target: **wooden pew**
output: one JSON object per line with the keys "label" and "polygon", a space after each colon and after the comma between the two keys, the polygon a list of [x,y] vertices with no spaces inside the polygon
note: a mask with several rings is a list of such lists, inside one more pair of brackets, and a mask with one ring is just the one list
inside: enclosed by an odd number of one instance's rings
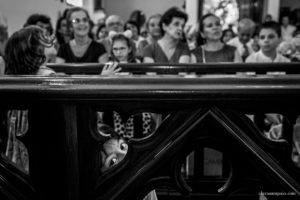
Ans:
{"label": "wooden pew", "polygon": [[[299,63],[225,63],[217,64],[213,63],[195,64],[177,64],[155,63],[149,63],[137,64],[131,63],[129,64],[119,64],[122,68],[122,72],[128,72],[134,74],[142,74],[154,72],[158,74],[177,74],[181,72],[185,73],[208,74],[234,74],[237,72],[255,72],[258,74],[265,74],[268,72],[274,72],[283,71],[289,74],[299,74],[300,70]],[[87,63],[79,64],[69,63],[59,64],[49,63],[47,66],[53,69],[57,72],[64,73],[71,75],[78,74],[100,74],[101,70],[104,65],[95,63]]]}
{"label": "wooden pew", "polygon": [[[300,198],[300,170],[291,159],[293,126],[300,111],[299,105],[300,97],[300,75],[273,76],[259,75],[253,77],[229,75],[218,76],[214,75],[200,76],[142,76],[100,77],[89,76],[55,77],[11,76],[0,77],[0,97],[2,101],[0,108],[2,119],[1,127],[0,192],[1,199],[126,199],[142,199],[150,190],[155,189],[159,199],[238,199],[257,199],[260,192],[271,195],[282,195],[282,199]],[[110,109],[131,113],[151,110],[168,116],[153,135],[147,138],[129,141],[129,152],[123,161],[105,173],[99,173],[99,144],[95,137],[97,133],[95,114],[97,110]],[[28,110],[28,130],[25,135],[18,137],[28,149],[29,159],[29,174],[22,172],[4,156],[6,142],[5,137],[7,131],[6,116],[7,110]],[[201,152],[204,147],[215,149],[223,153],[224,167],[220,176],[206,176],[203,172],[203,163],[195,163],[194,172],[185,171],[181,168],[186,162],[187,156],[192,152]],[[287,119],[283,130],[284,139],[273,141],[266,139],[259,129],[245,114],[258,114],[261,113],[282,113]]]}

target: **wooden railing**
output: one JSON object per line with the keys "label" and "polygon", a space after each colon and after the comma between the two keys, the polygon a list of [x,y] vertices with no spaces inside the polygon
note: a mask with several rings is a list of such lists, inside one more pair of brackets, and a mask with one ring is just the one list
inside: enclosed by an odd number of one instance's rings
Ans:
{"label": "wooden railing", "polygon": [[[155,63],[149,63],[137,64],[132,63],[128,64],[119,64],[122,68],[122,72],[129,72],[133,74],[144,74],[147,72],[155,72],[159,74],[177,74],[180,72],[202,74],[218,74],[223,73],[233,74],[237,72],[255,72],[258,74],[266,74],[266,72],[273,72],[284,71],[288,74],[299,74],[300,70],[299,63],[235,63],[225,63],[217,64],[213,63],[193,64],[177,64]],[[71,63],[57,64],[50,64],[50,62],[47,66],[53,69],[57,72],[60,72],[72,75],[75,74],[100,74],[103,64],[90,63],[78,64]]]}
{"label": "wooden railing", "polygon": [[[300,167],[292,159],[293,143],[293,128],[300,113],[300,75],[282,75],[276,76],[266,75],[246,76],[226,75],[184,76],[171,75],[163,76],[140,76],[103,77],[85,76],[60,77],[6,76],[0,78],[0,108],[2,120],[1,126],[0,191],[0,199],[120,199],[141,199],[154,188],[159,199],[259,199],[259,194],[264,193],[267,199],[277,198],[282,199],[300,199]],[[104,173],[99,170],[99,143],[97,139],[97,111],[110,111],[112,110],[128,115],[135,113],[146,112],[160,113],[164,118],[158,129],[150,136],[140,139],[129,139],[129,150],[124,160]],[[25,171],[5,156],[9,126],[7,115],[8,110],[28,110],[28,129],[17,137],[28,150],[29,171]],[[284,116],[281,139],[275,140],[267,139],[256,122],[247,116],[258,116],[265,113],[278,113]],[[217,161],[205,158],[207,149],[217,151]],[[222,167],[214,176],[206,172],[212,167]]]}

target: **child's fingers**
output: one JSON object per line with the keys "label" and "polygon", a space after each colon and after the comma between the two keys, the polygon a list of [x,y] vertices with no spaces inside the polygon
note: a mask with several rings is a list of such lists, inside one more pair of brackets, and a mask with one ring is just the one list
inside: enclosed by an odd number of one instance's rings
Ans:
{"label": "child's fingers", "polygon": [[115,74],[117,72],[119,72],[123,69],[120,67],[116,68],[118,69],[114,69]]}

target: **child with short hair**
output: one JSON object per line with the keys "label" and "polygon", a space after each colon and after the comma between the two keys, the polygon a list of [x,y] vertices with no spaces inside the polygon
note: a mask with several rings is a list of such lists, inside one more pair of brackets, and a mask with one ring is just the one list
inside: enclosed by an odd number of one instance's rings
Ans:
{"label": "child with short hair", "polygon": [[[264,63],[283,63],[290,62],[290,60],[279,53],[278,53],[277,49],[281,41],[281,31],[280,24],[273,21],[269,21],[262,24],[259,31],[259,42],[260,50],[257,52],[252,54],[246,59],[246,63],[257,63],[255,62]],[[274,113],[266,113],[262,116],[255,116],[254,120],[257,124],[261,121],[263,121],[265,128],[262,128],[265,136],[269,139],[273,140],[277,140],[282,139],[282,125],[284,117],[280,114]],[[273,72],[267,74],[284,74],[284,72]],[[262,117],[262,119],[258,118]]]}
{"label": "child with short hair", "polygon": [[257,52],[252,54],[246,59],[246,63],[261,62],[273,63],[274,62],[278,63],[279,62],[290,62],[290,60],[277,52],[277,48],[281,42],[281,31],[280,24],[276,22],[272,21],[270,21],[262,24],[259,31],[259,42],[260,50]]}

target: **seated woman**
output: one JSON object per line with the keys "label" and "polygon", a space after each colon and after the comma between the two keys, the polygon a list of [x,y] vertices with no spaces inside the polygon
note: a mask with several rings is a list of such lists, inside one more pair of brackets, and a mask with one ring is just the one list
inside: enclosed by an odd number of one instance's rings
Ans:
{"label": "seated woman", "polygon": [[161,29],[163,33],[162,38],[155,42],[147,46],[144,50],[144,58],[143,63],[152,63],[156,62],[161,63],[190,63],[190,57],[189,48],[186,43],[181,42],[184,36],[183,29],[188,17],[186,13],[182,12],[179,8],[173,7],[166,11],[163,15],[160,22]]}
{"label": "seated woman", "polygon": [[213,14],[210,13],[203,16],[200,20],[199,32],[204,40],[205,40],[205,44],[197,48],[192,52],[191,61],[194,63],[219,62],[242,62],[241,56],[239,54],[236,48],[223,43],[221,40],[222,34],[222,28],[221,23],[219,18]]}
{"label": "seated woman", "polygon": [[108,60],[108,56],[104,46],[101,44],[95,41],[90,37],[91,33],[91,20],[89,15],[87,11],[80,7],[74,7],[69,10],[67,14],[67,19],[69,27],[72,31],[74,35],[74,39],[70,40],[68,43],[61,45],[59,49],[57,54],[56,63],[85,63],[83,62],[90,63],[106,63]]}

